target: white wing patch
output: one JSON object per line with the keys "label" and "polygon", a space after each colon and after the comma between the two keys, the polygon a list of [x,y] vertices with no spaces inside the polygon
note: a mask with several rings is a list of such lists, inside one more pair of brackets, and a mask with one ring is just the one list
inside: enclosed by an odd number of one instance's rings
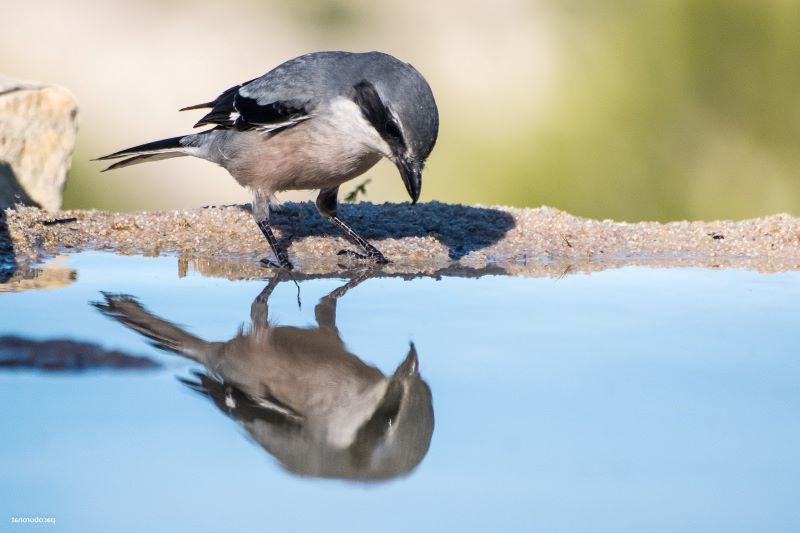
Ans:
{"label": "white wing patch", "polygon": [[281,122],[262,125],[256,125],[256,131],[264,135],[276,132],[288,128],[312,118],[312,115],[306,115],[302,116],[294,117],[289,120]]}

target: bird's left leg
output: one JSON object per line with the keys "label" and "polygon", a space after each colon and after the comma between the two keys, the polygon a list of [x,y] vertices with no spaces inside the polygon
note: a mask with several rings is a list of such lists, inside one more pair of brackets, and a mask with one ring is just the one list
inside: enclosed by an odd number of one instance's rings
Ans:
{"label": "bird's left leg", "polygon": [[260,261],[269,266],[278,267],[287,270],[293,270],[293,265],[289,260],[286,252],[275,237],[269,224],[269,217],[270,207],[268,197],[259,191],[255,191],[253,198],[253,207],[252,212],[259,228],[269,244],[278,262],[278,266],[265,258]]}
{"label": "bird's left leg", "polygon": [[386,264],[389,262],[380,251],[367,241],[356,233],[337,216],[337,200],[338,186],[330,189],[321,190],[316,200],[316,206],[320,214],[342,230],[348,239],[363,249],[366,255],[359,254],[351,250],[340,250],[337,255],[347,255],[363,259],[368,259],[379,264]]}
{"label": "bird's left leg", "polygon": [[315,317],[320,328],[327,328],[337,332],[338,336],[338,330],[336,324],[336,307],[338,299],[343,296],[347,292],[375,274],[368,271],[364,271],[350,279],[347,283],[339,287],[320,299],[315,309]]}

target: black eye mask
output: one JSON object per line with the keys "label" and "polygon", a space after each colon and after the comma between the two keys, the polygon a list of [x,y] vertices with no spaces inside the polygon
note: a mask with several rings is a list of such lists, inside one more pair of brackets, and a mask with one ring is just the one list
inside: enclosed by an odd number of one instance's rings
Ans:
{"label": "black eye mask", "polygon": [[371,124],[392,149],[394,153],[401,153],[405,151],[406,145],[399,126],[396,122],[378,94],[373,84],[363,79],[353,87],[354,92],[353,99],[361,110],[363,115]]}

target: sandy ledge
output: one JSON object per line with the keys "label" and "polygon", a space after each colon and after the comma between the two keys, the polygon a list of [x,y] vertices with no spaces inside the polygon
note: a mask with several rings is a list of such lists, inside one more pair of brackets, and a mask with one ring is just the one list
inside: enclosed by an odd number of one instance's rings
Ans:
{"label": "sandy ledge", "polygon": [[[770,272],[800,270],[800,219],[784,214],[742,221],[627,223],[582,218],[548,207],[529,209],[452,205],[433,202],[411,206],[407,204],[341,204],[339,215],[393,261],[380,269],[383,275],[456,275],[509,274],[557,277],[573,271],[588,272],[629,265],[739,268]],[[5,211],[5,238],[13,249],[13,259],[21,269],[54,254],[88,250],[105,250],[122,254],[175,255],[181,257],[181,268],[229,278],[269,277],[270,270],[259,265],[257,260],[271,254],[246,206],[226,206],[162,212],[113,213],[97,211],[65,211],[53,215],[35,208],[22,207]],[[359,265],[343,264],[335,252],[351,247],[328,222],[319,217],[312,203],[286,203],[271,219],[301,277],[336,275]]]}

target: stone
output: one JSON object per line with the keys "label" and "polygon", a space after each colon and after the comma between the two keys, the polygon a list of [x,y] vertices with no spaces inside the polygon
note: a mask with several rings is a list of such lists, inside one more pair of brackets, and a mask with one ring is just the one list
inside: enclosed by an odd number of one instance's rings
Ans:
{"label": "stone", "polygon": [[65,88],[13,80],[0,76],[0,210],[18,203],[41,207],[53,213],[61,208],[63,191],[76,139],[78,107],[75,99]]}
{"label": "stone", "polygon": [[[342,277],[344,272],[368,270],[393,276],[440,275],[469,272],[473,275],[499,274],[557,277],[576,272],[592,272],[625,266],[731,268],[769,272],[800,271],[800,218],[782,214],[742,221],[645,222],[625,223],[579,217],[550,207],[530,208],[472,206],[427,202],[415,204],[341,204],[338,212],[353,228],[380,249],[392,262],[379,268],[343,259],[337,251],[352,247],[334,227],[319,215],[313,202],[286,203],[269,218],[277,238],[284,243],[295,266],[292,279],[302,280],[304,275]],[[262,279],[275,274],[258,260],[272,255],[247,206],[222,206],[186,210],[125,213],[73,210],[51,214],[30,206],[5,211],[6,232],[13,248],[15,279],[50,255],[93,250],[123,254],[180,256],[178,271],[182,276],[191,271],[240,279]]]}

